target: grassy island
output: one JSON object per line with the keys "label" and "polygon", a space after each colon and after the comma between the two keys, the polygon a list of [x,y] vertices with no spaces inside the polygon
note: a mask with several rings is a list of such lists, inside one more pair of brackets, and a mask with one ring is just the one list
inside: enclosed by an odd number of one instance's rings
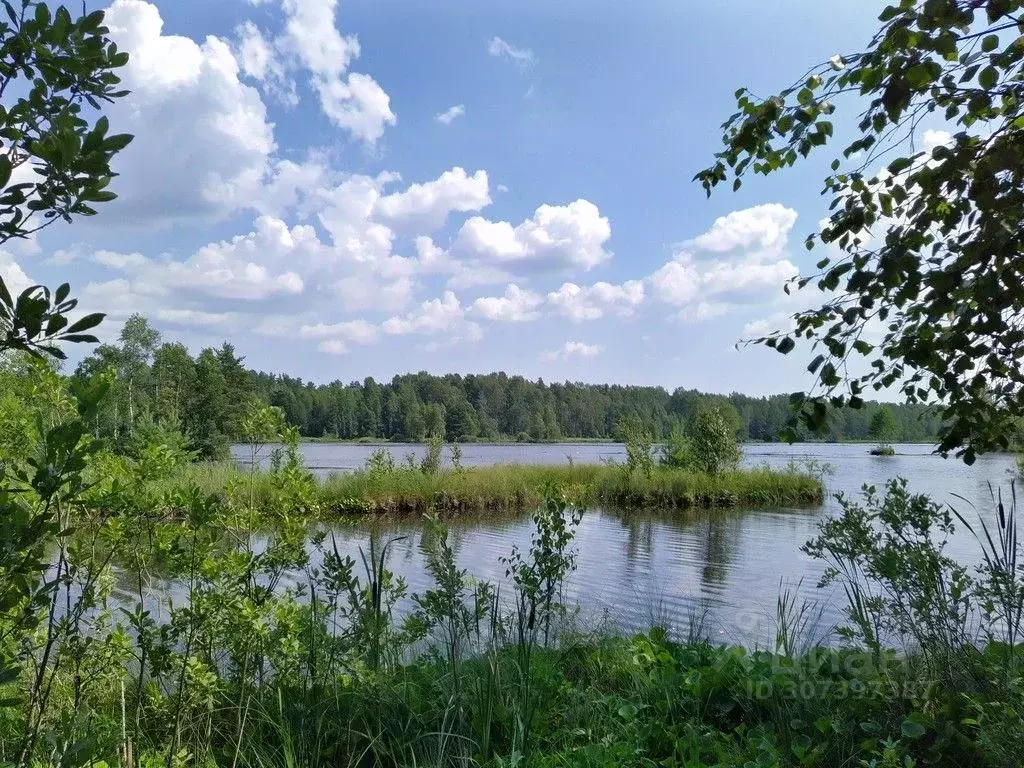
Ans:
{"label": "grassy island", "polygon": [[[332,475],[316,484],[315,499],[325,513],[350,513],[416,515],[432,511],[446,515],[464,513],[509,512],[527,510],[539,504],[546,488],[559,487],[578,505],[623,508],[656,508],[672,510],[709,508],[810,506],[821,503],[824,491],[818,478],[798,471],[778,471],[765,468],[732,470],[714,475],[693,471],[656,467],[648,474],[629,472],[625,467],[610,465],[547,466],[543,465],[499,465],[487,467],[443,469],[428,474],[417,469],[399,468],[384,472],[366,469]],[[276,481],[270,473],[249,473],[228,464],[209,464],[190,467],[187,476],[208,492],[218,493],[234,482],[252,483],[257,508],[272,504]]]}

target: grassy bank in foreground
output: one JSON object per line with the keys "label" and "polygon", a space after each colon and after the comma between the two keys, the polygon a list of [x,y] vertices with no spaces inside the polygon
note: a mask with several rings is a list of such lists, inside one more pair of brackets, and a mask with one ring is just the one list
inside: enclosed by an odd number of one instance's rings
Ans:
{"label": "grassy bank in foreground", "polygon": [[[265,768],[352,766],[595,768],[717,767],[788,768],[859,766],[863,768],[1017,768],[1017,708],[1024,702],[1019,684],[1004,688],[993,685],[959,696],[935,690],[914,664],[891,657],[881,666],[859,651],[819,649],[792,655],[713,646],[703,642],[673,643],[658,629],[630,638],[607,636],[567,638],[555,647],[534,649],[525,662],[513,647],[457,662],[428,660],[340,679],[312,676],[256,686],[247,693],[229,685],[213,694],[211,705],[175,739],[172,726],[157,717],[146,717],[135,739],[142,766],[164,766],[172,753],[175,767],[225,765]],[[119,750],[118,701],[110,696],[109,730],[97,732],[94,749],[110,765],[116,764]],[[997,675],[996,662],[981,664]]]}
{"label": "grassy bank in foreground", "polygon": [[[555,466],[533,465],[499,465],[495,466],[441,470],[429,474],[416,469],[397,468],[384,472],[364,470],[334,475],[318,483],[315,493],[320,506],[329,513],[418,514],[433,511],[445,514],[496,511],[514,511],[537,506],[548,487],[557,486],[578,505],[637,508],[649,507],[669,509],[808,506],[822,502],[823,488],[819,479],[797,471],[777,471],[764,468],[728,471],[714,476],[697,472],[657,467],[648,475],[626,471],[622,466],[590,465]],[[231,483],[251,483],[256,506],[266,507],[275,496],[273,476],[263,473],[250,474],[229,463],[197,465],[187,470],[187,477],[209,493],[221,492]]]}
{"label": "grassy bank in foreground", "polygon": [[[96,481],[67,483],[79,491],[50,525],[51,540],[1,563],[0,596],[15,608],[0,615],[0,649],[9,648],[0,677],[0,765],[73,768],[357,768],[505,768],[711,766],[773,768],[1019,768],[1019,737],[1024,730],[1024,589],[1014,507],[1000,508],[994,546],[972,571],[942,555],[954,526],[949,508],[914,495],[899,480],[857,502],[841,499],[842,514],[826,516],[804,551],[832,573],[827,585],[848,600],[841,634],[816,625],[815,607],[787,588],[778,595],[772,652],[720,647],[707,641],[720,607],[679,617],[679,643],[658,628],[630,638],[615,634],[614,623],[584,632],[565,588],[577,558],[576,535],[584,514],[563,492],[551,489],[533,510],[533,534],[499,559],[501,581],[476,578],[458,566],[460,541],[435,517],[415,537],[429,580],[414,591],[390,564],[397,539],[374,525],[357,558],[344,556],[336,541],[346,529],[312,536],[306,517],[324,491],[300,466],[295,444],[270,475],[249,475],[227,466],[188,469],[163,445],[137,458],[94,456]],[[622,467],[534,467],[536,473],[575,473],[576,486],[600,493],[600,480],[628,482]],[[431,479],[486,474],[487,469],[433,473],[378,465],[348,481]],[[650,483],[688,475],[661,470],[628,481]],[[179,485],[191,473],[224,494]],[[262,524],[258,535],[236,525],[248,511]],[[24,497],[55,486],[39,482],[25,488]],[[12,514],[2,536],[26,525]],[[817,647],[831,637],[845,648]],[[38,573],[22,598],[16,590]],[[523,467],[490,470],[523,475]],[[137,607],[124,606],[137,588]],[[89,516],[93,525],[67,525]]]}

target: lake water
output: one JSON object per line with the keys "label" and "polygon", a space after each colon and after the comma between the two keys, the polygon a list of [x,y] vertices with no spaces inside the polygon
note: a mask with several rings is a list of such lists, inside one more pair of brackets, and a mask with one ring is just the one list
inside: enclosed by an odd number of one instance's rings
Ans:
{"label": "lake water", "polygon": [[[584,516],[577,535],[578,568],[566,585],[569,601],[579,606],[581,623],[591,626],[609,622],[625,629],[645,628],[657,622],[684,633],[692,620],[701,623],[714,640],[761,646],[771,642],[779,587],[798,589],[801,598],[818,604],[823,632],[840,620],[841,600],[815,587],[823,568],[800,551],[803,544],[815,535],[819,521],[839,510],[833,497],[816,509],[717,510],[692,513],[625,513],[590,510]],[[856,496],[865,483],[880,486],[893,477],[906,477],[912,491],[928,493],[935,501],[952,504],[969,518],[981,513],[989,520],[993,514],[989,485],[1007,491],[1017,472],[1014,456],[983,455],[973,467],[934,455],[927,445],[897,445],[894,457],[872,457],[864,444],[752,444],[744,447],[744,464],[782,467],[791,461],[811,459],[832,464],[837,472],[826,480],[829,492]],[[452,538],[461,567],[477,578],[501,581],[505,572],[500,560],[514,545],[528,546],[533,526],[528,515],[500,520],[460,520],[452,525]],[[393,546],[389,567],[407,580],[411,593],[431,586],[423,565],[418,521],[336,525],[334,529],[338,544],[358,561],[358,551],[375,535],[381,541],[404,536]],[[583,463],[625,459],[621,444],[468,445],[462,446],[464,466],[504,463]],[[319,475],[358,468],[377,446],[346,444],[303,444],[302,451],[308,465]],[[965,562],[978,558],[977,546],[968,535],[957,535],[947,551]],[[400,461],[410,451],[422,456],[423,446],[387,446]],[[234,456],[244,461],[245,449],[237,448]]]}

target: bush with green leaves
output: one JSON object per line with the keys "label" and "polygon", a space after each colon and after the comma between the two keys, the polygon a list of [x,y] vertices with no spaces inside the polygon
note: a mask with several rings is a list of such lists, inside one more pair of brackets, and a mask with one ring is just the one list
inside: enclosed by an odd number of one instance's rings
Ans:
{"label": "bush with green leaves", "polygon": [[[955,691],[964,685],[984,684],[990,668],[977,649],[986,644],[994,654],[1003,649],[1007,655],[1005,671],[1012,675],[1021,668],[1018,647],[1024,640],[1024,550],[1017,538],[1015,506],[1007,510],[999,498],[993,527],[982,516],[972,525],[964,514],[932,501],[927,495],[910,493],[905,480],[890,480],[882,496],[872,487],[864,488],[863,503],[839,496],[843,514],[821,522],[819,535],[805,546],[806,552],[828,566],[820,586],[841,585],[848,599],[846,610],[849,624],[841,629],[842,636],[865,646],[880,658],[887,648],[900,647],[922,660],[931,675]],[[958,522],[975,536],[983,552],[974,572],[945,553]]]}
{"label": "bush with green leaves", "polygon": [[429,438],[426,444],[424,457],[421,461],[419,467],[421,472],[426,475],[436,475],[441,469],[443,458],[443,453],[444,443],[441,437],[434,436]]}
{"label": "bush with green leaves", "polygon": [[[53,223],[96,214],[94,206],[117,197],[108,187],[115,174],[109,166],[115,154],[128,145],[133,137],[127,134],[109,135],[109,121],[101,112],[101,105],[125,96],[115,71],[126,64],[129,56],[108,39],[102,10],[74,16],[63,5],[52,13],[48,4],[31,0],[16,0],[0,10],[0,92],[11,96],[0,111],[0,243],[27,237]],[[54,357],[65,357],[56,342],[96,342],[87,332],[99,324],[103,315],[93,314],[71,321],[68,316],[78,306],[65,283],[52,292],[44,286],[30,286],[15,298],[0,279],[0,350],[43,351]],[[10,184],[15,170],[24,165],[33,170],[31,180]]]}
{"label": "bush with green leaves", "polygon": [[703,405],[698,407],[691,418],[689,426],[689,457],[692,467],[698,471],[713,475],[718,475],[725,471],[735,469],[739,462],[741,454],[735,431],[717,405]]}
{"label": "bush with green leaves", "polygon": [[677,469],[687,469],[693,466],[692,453],[690,439],[682,422],[676,422],[660,450],[659,462],[662,466]]}
{"label": "bush with green leaves", "polygon": [[388,448],[378,448],[373,450],[364,463],[363,471],[373,478],[381,478],[388,477],[396,471],[397,467],[393,454]]}
{"label": "bush with green leaves", "polygon": [[627,456],[626,471],[631,474],[638,474],[645,477],[650,477],[654,467],[653,448],[653,437],[649,429],[637,415],[633,414],[619,422],[617,429],[619,439],[624,443]]}
{"label": "bush with green leaves", "polygon": [[883,406],[874,412],[869,423],[869,434],[878,444],[870,453],[877,455],[894,455],[895,451],[889,443],[897,437],[900,429],[890,409]]}

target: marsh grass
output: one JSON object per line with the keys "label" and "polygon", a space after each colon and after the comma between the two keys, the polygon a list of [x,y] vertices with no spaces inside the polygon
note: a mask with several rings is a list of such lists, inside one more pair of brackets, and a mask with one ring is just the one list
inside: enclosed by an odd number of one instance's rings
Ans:
{"label": "marsh grass", "polygon": [[[615,508],[645,508],[674,510],[745,507],[800,507],[822,503],[823,489],[820,479],[796,470],[779,471],[763,468],[736,470],[714,475],[655,466],[650,474],[631,473],[616,465],[502,465],[456,469],[446,468],[432,474],[401,467],[386,472],[358,471],[333,475],[318,482],[317,496],[321,507],[328,513],[417,515],[432,512],[441,514],[515,512],[534,508],[542,499],[546,488],[559,487],[574,504]],[[220,493],[243,472],[230,462],[192,465],[170,482],[197,486],[207,493]],[[274,498],[272,477],[258,472],[251,478],[255,507],[266,508]]]}

